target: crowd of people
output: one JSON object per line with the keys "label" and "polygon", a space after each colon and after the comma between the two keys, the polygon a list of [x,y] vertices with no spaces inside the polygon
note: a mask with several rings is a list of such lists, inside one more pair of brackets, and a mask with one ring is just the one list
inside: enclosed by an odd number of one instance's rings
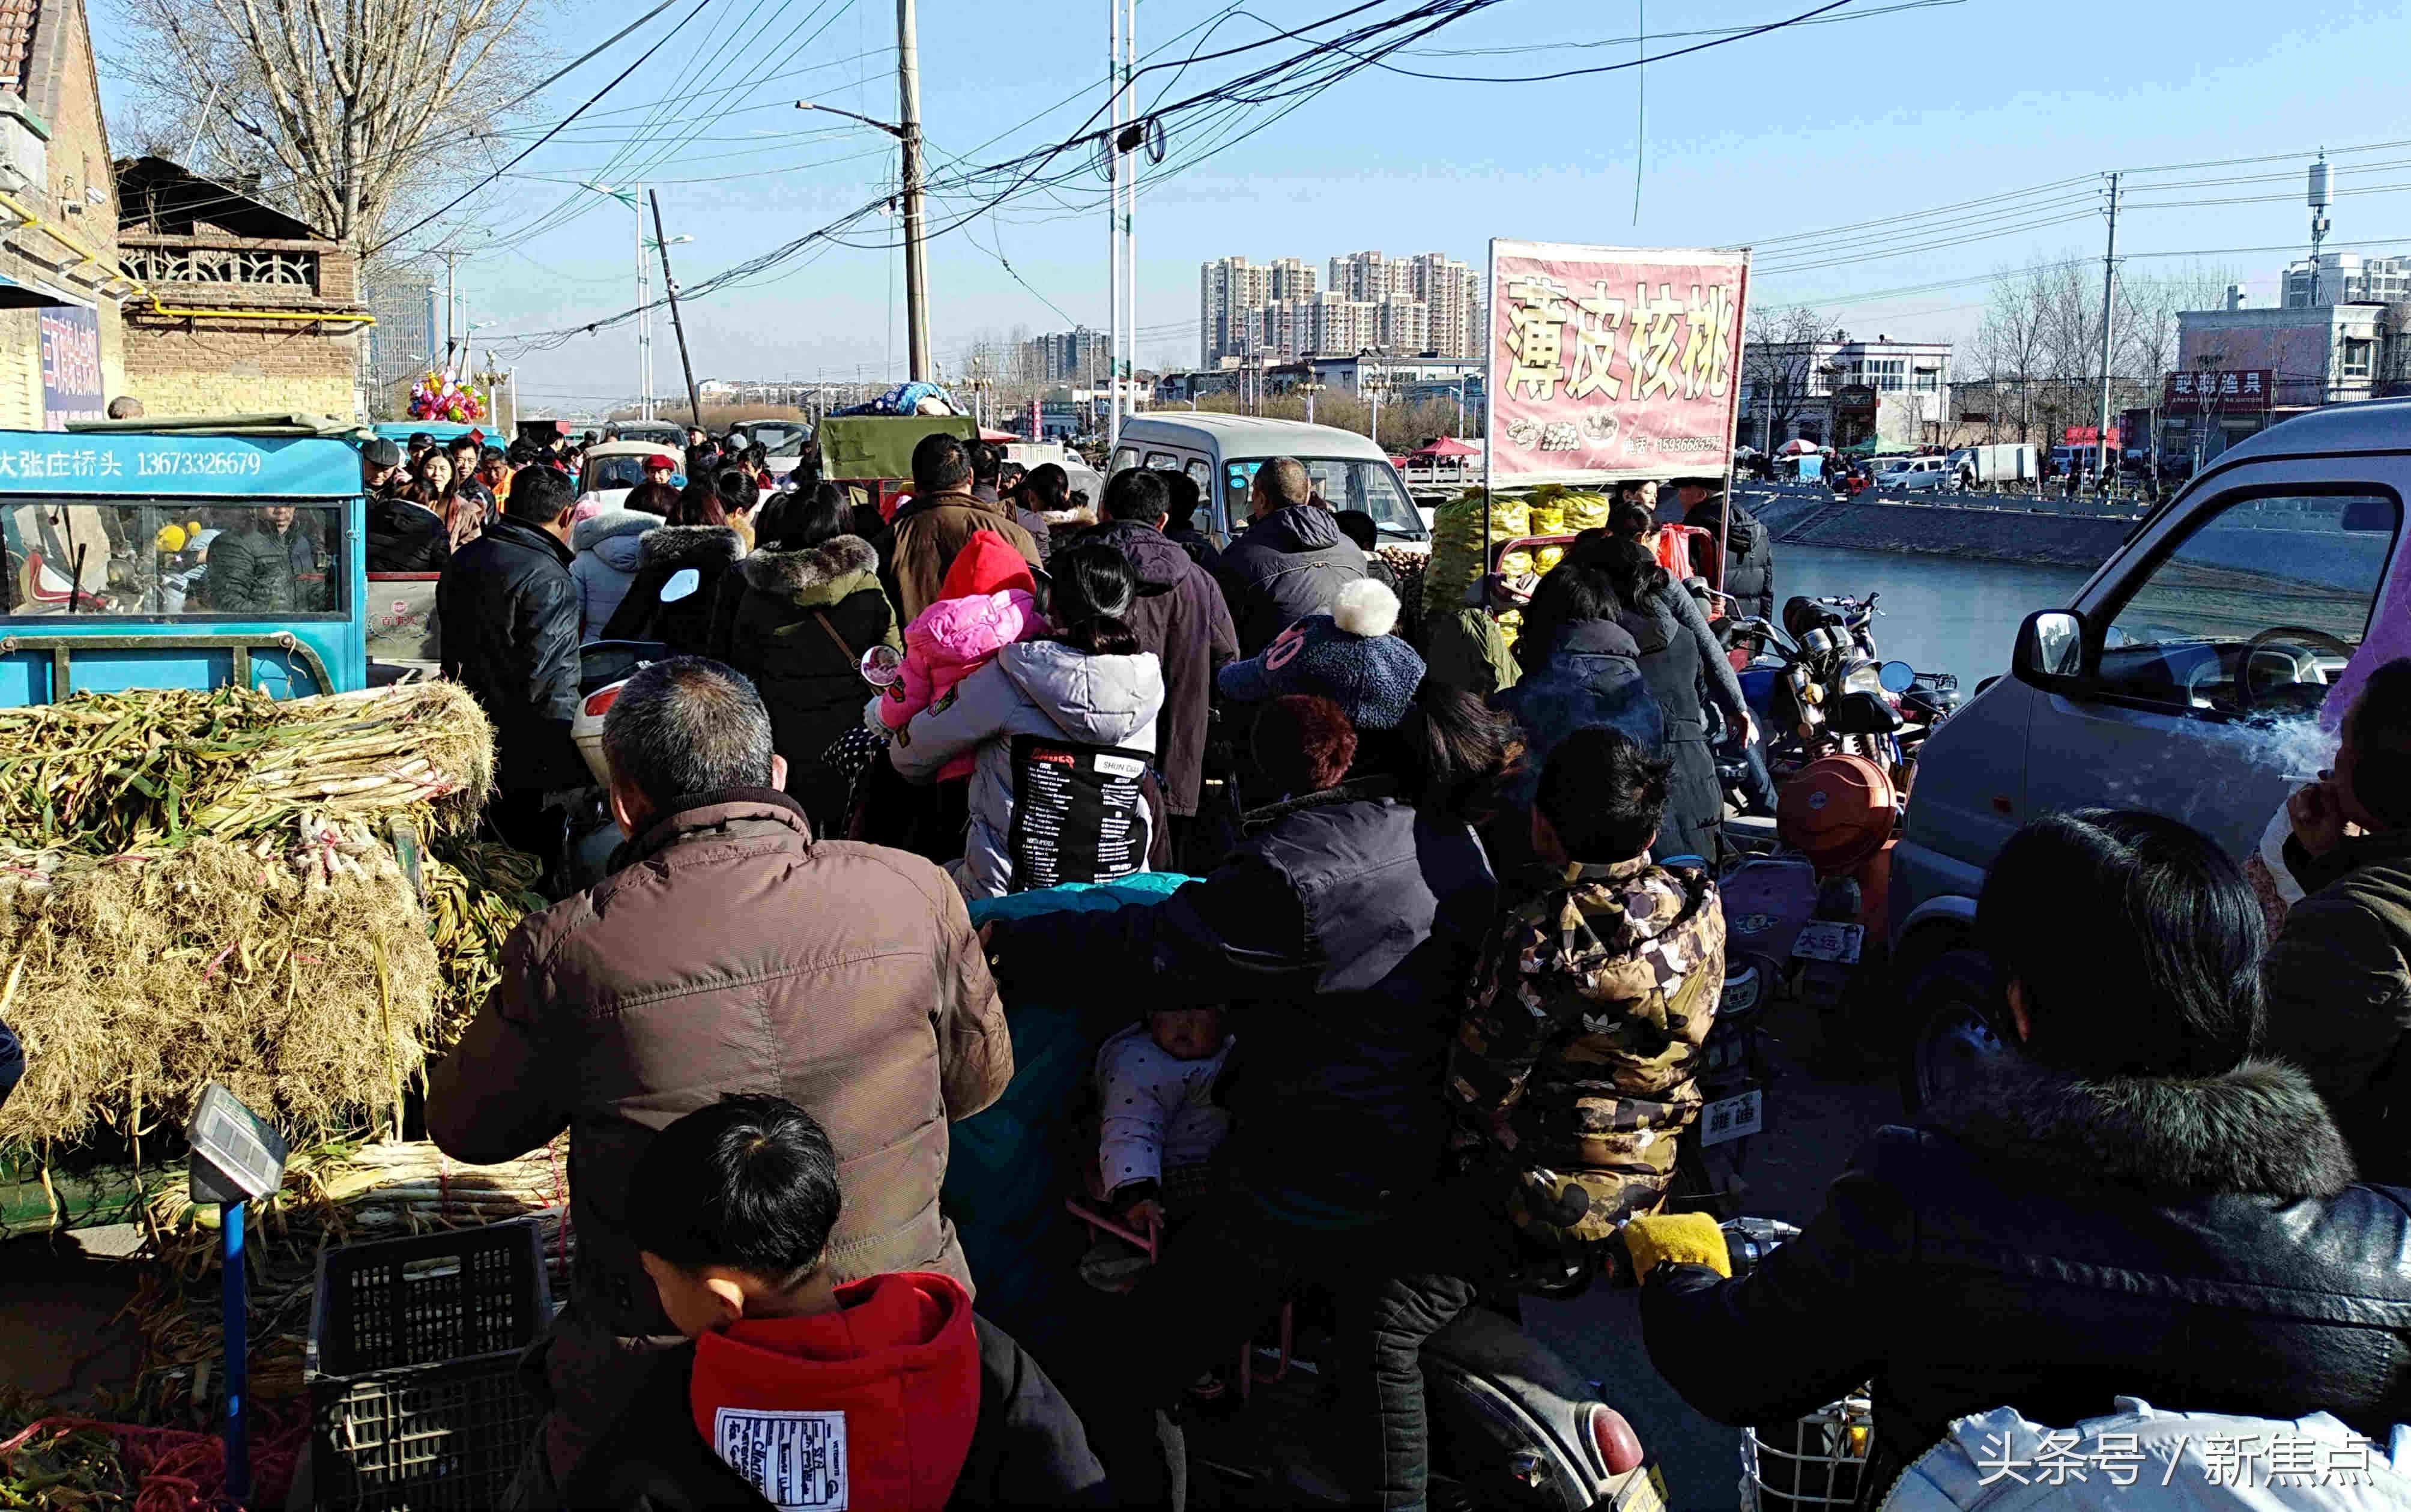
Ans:
{"label": "crowd of people", "polygon": [[[1359,1505],[1418,1509],[1456,1493],[1432,1477],[1419,1358],[1425,1340],[1482,1301],[1585,1272],[1642,1281],[1648,1359],[1703,1414],[1774,1424],[1873,1380],[1878,1491],[1964,1415],[2006,1405],[2062,1426],[2139,1395],[2165,1407],[2283,1418],[2326,1410],[2381,1441],[2411,1399],[2411,1196],[2360,1181],[2400,1170],[2411,1104],[2411,884],[2404,880],[2411,662],[2369,679],[2332,775],[2297,799],[2294,832],[2313,891],[2277,933],[2232,860],[2172,820],[2106,810],[2042,819],[2010,839],[1983,889],[1976,923],[2009,1047],[1995,1083],[1871,1141],[1806,1232],[1737,1280],[1716,1227],[1661,1214],[1725,980],[1710,715],[1745,741],[1754,732],[1721,647],[1663,561],[1651,502],[1629,498],[1531,592],[1512,688],[1434,676],[1381,561],[1288,458],[1256,470],[1244,530],[1216,550],[1188,478],[1134,468],[1108,478],[1094,523],[1062,524],[1060,469],[1008,474],[993,448],[938,434],[915,448],[911,497],[887,518],[802,467],[787,480],[698,452],[583,522],[568,472],[538,457],[488,482],[477,504],[424,457],[377,504],[395,549],[440,548],[443,662],[495,719],[504,833],[586,774],[570,738],[583,639],[659,642],[603,720],[609,807],[624,838],[606,877],[523,922],[505,950],[502,984],[431,1080],[429,1130],[457,1159],[500,1161],[569,1132],[577,1253],[568,1307],[543,1346],[550,1410],[514,1494],[521,1505],[826,1505],[831,1450],[859,1505],[1179,1505],[1181,1419],[1223,1387],[1235,1350],[1301,1286],[1329,1294],[1338,1469]],[[1074,1021],[1095,1077],[1091,1199],[1150,1245],[1082,1272],[1117,1289],[986,1293],[941,1195],[954,1125],[1004,1099],[1017,1071],[1006,1005],[1042,1003]],[[1728,590],[1773,601],[1770,548],[1747,523],[1724,531]],[[1001,910],[1016,894],[1084,888],[1088,906]],[[1680,491],[1694,518],[1724,512],[1704,478]],[[1147,872],[1187,879],[1141,898]]]}

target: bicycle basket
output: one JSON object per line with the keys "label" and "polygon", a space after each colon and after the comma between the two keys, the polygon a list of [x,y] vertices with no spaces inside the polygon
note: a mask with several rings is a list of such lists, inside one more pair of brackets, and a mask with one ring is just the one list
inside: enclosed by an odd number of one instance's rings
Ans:
{"label": "bicycle basket", "polygon": [[1851,1506],[1856,1501],[1872,1443],[1872,1410],[1864,1390],[1853,1393],[1764,1436],[1757,1428],[1745,1429],[1742,1443],[1741,1504],[1746,1512],[1789,1512],[1794,1508]]}

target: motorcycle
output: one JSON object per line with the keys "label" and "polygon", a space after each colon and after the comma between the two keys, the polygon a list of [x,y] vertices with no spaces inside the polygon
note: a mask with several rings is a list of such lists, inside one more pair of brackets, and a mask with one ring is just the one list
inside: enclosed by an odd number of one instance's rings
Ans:
{"label": "motorcycle", "polygon": [[[1702,1100],[1699,1113],[1678,1137],[1674,1180],[1667,1199],[1671,1211],[1705,1211],[1722,1219],[1737,1215],[1749,1188],[1745,1173],[1751,1139],[1765,1131],[1773,1073],[1763,1010],[1782,983],[1785,969],[1775,958],[1732,945],[1732,910],[1728,904],[1728,951],[1717,1015],[1702,1048],[1696,1080]],[[1727,868],[1721,889],[1742,864]]]}
{"label": "motorcycle", "polygon": [[[1767,760],[1778,784],[1775,836],[1788,854],[1770,858],[1778,865],[1751,873],[1747,889],[1757,901],[1727,906],[1729,950],[1761,934],[1790,974],[1790,985],[1824,1022],[1824,1049],[1835,1052],[1864,1036],[1848,1032],[1853,1004],[1882,980],[1892,840],[1924,738],[1959,705],[1957,677],[1880,659],[1872,628],[1880,594],[1791,599],[1785,606],[1780,628],[1761,618],[1729,619],[1727,642],[1752,652],[1741,680],[1767,734]],[[1770,934],[1769,920],[1787,923]]]}
{"label": "motorcycle", "polygon": [[[1433,1505],[1551,1512],[1663,1512],[1669,1504],[1662,1471],[1644,1452],[1629,1421],[1604,1400],[1603,1382],[1588,1381],[1520,1327],[1512,1299],[1500,1296],[1472,1306],[1425,1340],[1422,1349]],[[1238,1405],[1207,1415],[1191,1412],[1182,1432],[1191,1479],[1212,1475],[1229,1505],[1343,1505],[1338,1478],[1327,1469],[1330,1381],[1314,1356],[1321,1331],[1312,1318],[1324,1301],[1308,1288],[1283,1316],[1276,1342],[1259,1339],[1243,1355]],[[1593,1279],[1589,1270],[1570,1266],[1559,1276],[1531,1279],[1525,1289],[1553,1298],[1578,1295]]]}

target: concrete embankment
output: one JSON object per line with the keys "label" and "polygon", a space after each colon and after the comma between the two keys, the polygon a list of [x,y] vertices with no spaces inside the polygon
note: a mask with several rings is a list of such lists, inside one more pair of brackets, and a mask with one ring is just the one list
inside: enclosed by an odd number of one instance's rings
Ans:
{"label": "concrete embankment", "polygon": [[1742,504],[1767,525],[1778,544],[2093,568],[2117,548],[2136,524],[2133,519],[2031,512],[2020,507],[1996,508],[1862,499],[1838,502],[1821,489],[1811,492],[1743,490]]}

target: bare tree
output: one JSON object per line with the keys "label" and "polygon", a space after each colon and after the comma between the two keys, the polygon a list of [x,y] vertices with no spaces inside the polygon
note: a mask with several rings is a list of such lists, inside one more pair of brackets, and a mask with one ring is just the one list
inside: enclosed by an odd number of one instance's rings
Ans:
{"label": "bare tree", "polygon": [[2050,292],[2039,269],[2026,269],[1997,271],[1988,296],[1986,313],[1977,337],[1975,354],[1979,365],[1994,386],[1996,415],[2004,385],[2013,385],[2018,442],[2031,443],[2036,421],[2035,388],[2046,376],[2050,345]]}
{"label": "bare tree", "polygon": [[217,176],[236,180],[324,232],[372,255],[434,189],[460,184],[495,154],[499,102],[516,94],[529,65],[512,40],[534,20],[539,0],[125,0],[126,48],[109,61],[133,86],[120,131],[124,139],[183,161],[205,157]]}
{"label": "bare tree", "polygon": [[1775,439],[1784,435],[1805,409],[1815,390],[1814,349],[1825,333],[1827,322],[1821,314],[1804,305],[1762,307],[1750,311],[1746,326],[1742,377],[1750,393],[1749,415],[1745,427],[1757,429],[1761,443],[1770,451]]}
{"label": "bare tree", "polygon": [[2118,284],[2116,341],[2121,369],[2140,385],[2140,400],[2153,411],[2149,444],[2158,446],[2158,414],[2166,374],[2174,370],[2179,356],[2180,312],[2218,308],[2227,285],[2236,281],[2231,270],[2197,264],[2158,274],[2122,269]]}
{"label": "bare tree", "polygon": [[2120,369],[2156,392],[2164,375],[2174,368],[2178,353],[2179,313],[2184,311],[2219,309],[2227,285],[2237,281],[2232,270],[2198,265],[2158,275],[2122,269],[2119,281],[2117,341]]}

